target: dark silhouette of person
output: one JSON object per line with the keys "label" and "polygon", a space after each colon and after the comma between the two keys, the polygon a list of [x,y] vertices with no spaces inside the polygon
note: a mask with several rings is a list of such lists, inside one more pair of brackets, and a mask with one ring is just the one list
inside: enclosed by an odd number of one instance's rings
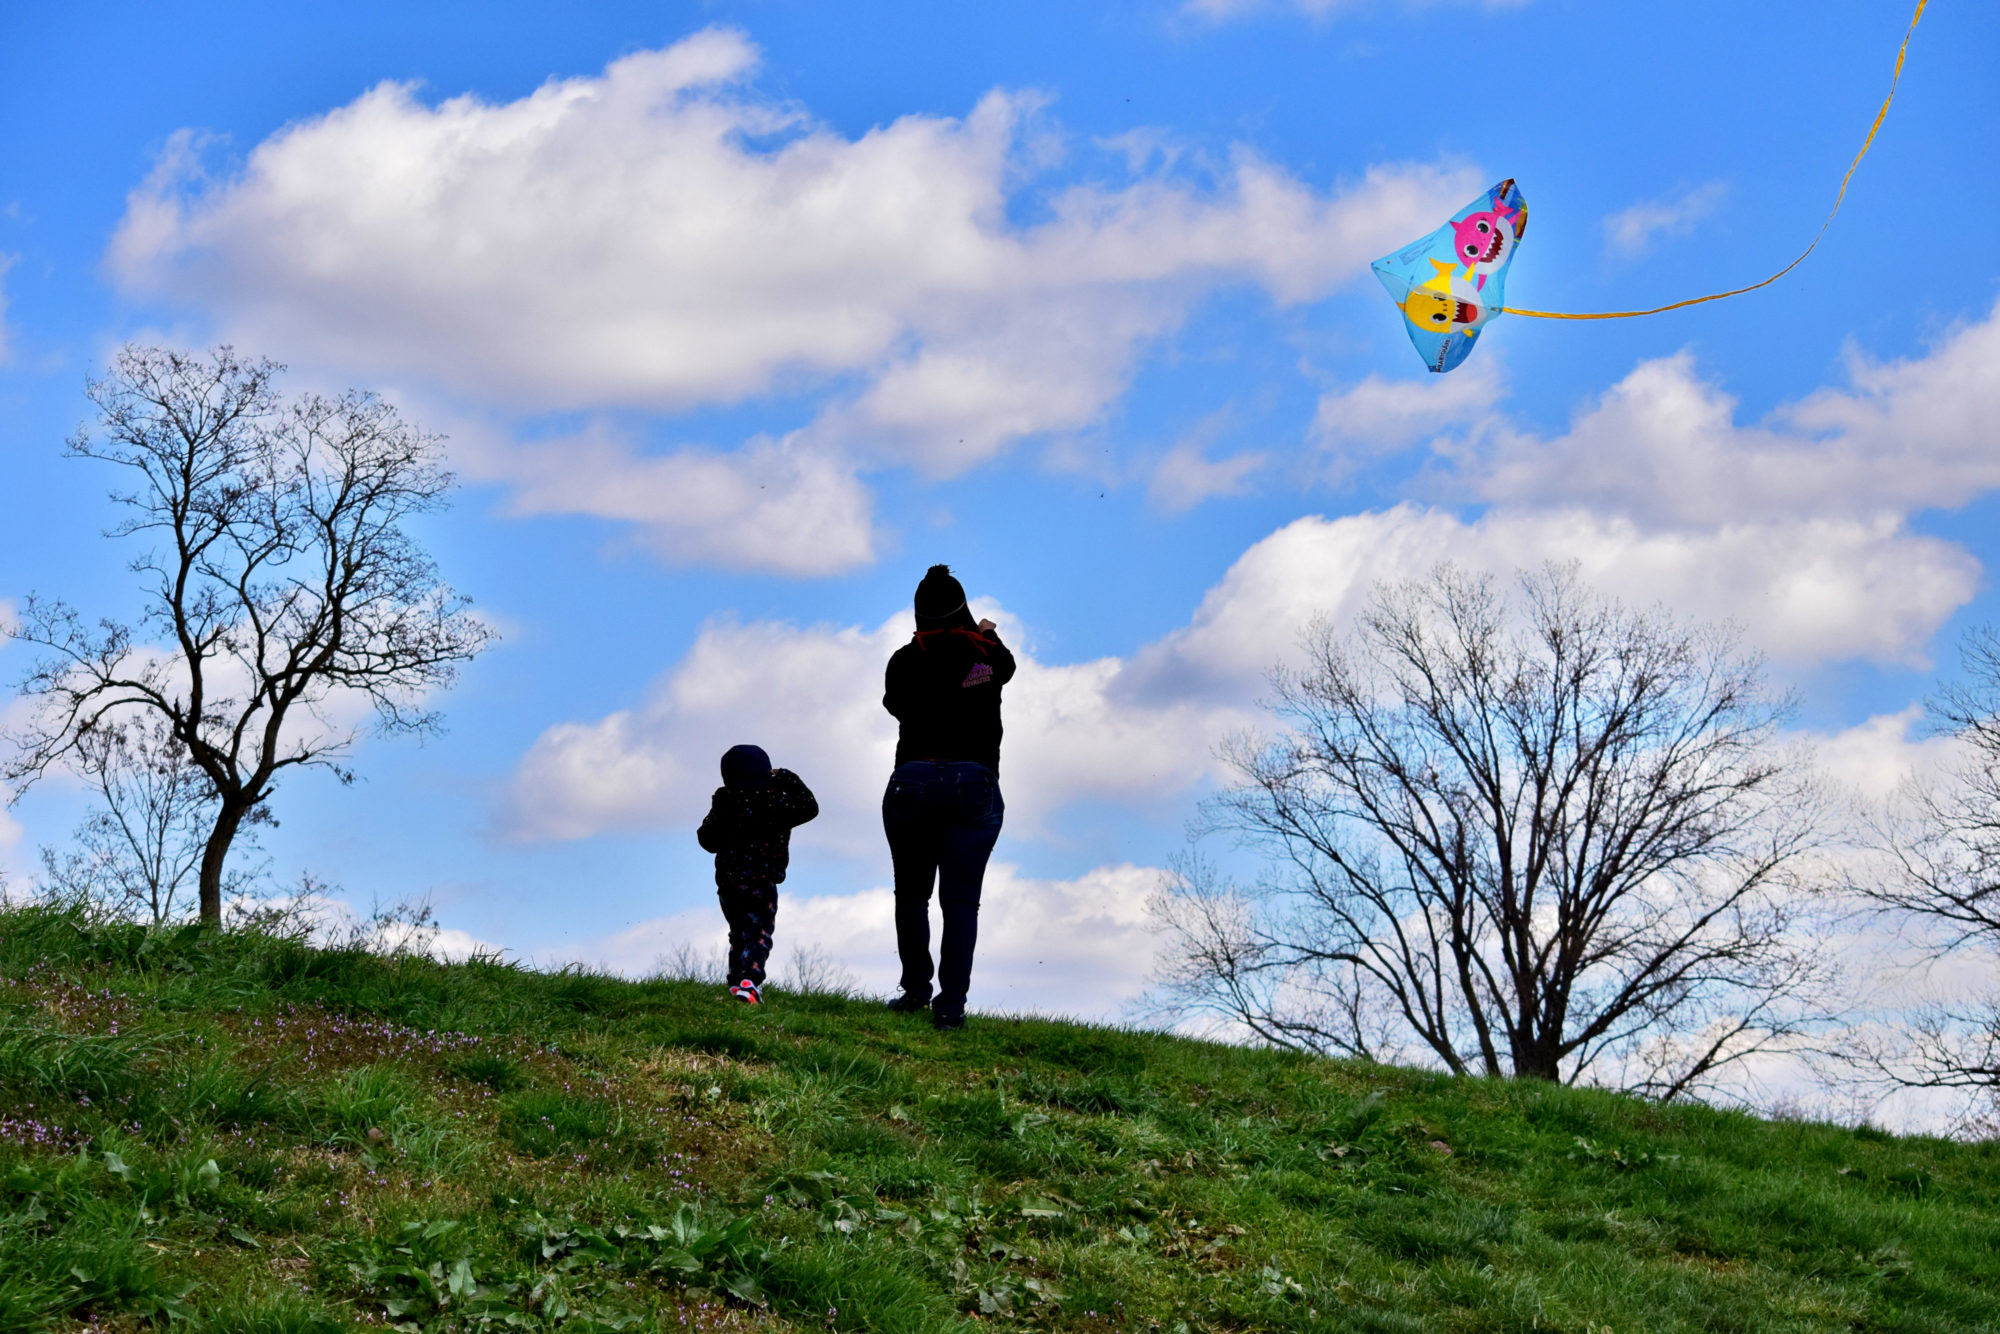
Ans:
{"label": "dark silhouette of person", "polygon": [[756,745],[735,745],[720,758],[723,785],[713,793],[710,811],[696,831],[699,845],[714,855],[719,902],[729,927],[729,993],[744,1004],[759,1004],[772,945],[779,885],[787,878],[791,829],[818,816],[817,800],[799,777],[787,769],[773,768],[765,751]]}
{"label": "dark silhouette of person", "polygon": [[[1015,673],[1016,662],[989,620],[973,621],[962,586],[946,565],[931,565],[914,594],[916,630],[910,642],[894,652],[886,668],[884,706],[900,723],[895,768],[883,798],[883,818],[894,869],[895,916],[901,971],[900,994],[888,1003],[892,1010],[915,1013],[929,1006],[936,1028],[962,1027],[977,934],[983,873],[1002,826],[1005,810],[999,783],[1002,690]],[[935,884],[942,920],[933,999],[929,901]]]}

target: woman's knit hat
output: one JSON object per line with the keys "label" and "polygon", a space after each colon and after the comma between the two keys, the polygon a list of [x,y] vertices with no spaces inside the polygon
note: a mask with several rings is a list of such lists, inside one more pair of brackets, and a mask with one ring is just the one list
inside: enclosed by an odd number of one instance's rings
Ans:
{"label": "woman's knit hat", "polygon": [[965,589],[944,563],[930,566],[915,592],[913,606],[920,629],[944,628],[961,622],[970,625]]}

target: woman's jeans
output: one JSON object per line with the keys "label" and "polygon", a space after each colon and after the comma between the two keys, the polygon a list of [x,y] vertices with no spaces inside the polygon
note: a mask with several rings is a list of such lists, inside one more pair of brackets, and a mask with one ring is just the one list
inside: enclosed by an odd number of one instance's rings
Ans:
{"label": "woman's jeans", "polygon": [[964,1011],[977,935],[977,918],[984,870],[1003,824],[1004,804],[994,771],[974,762],[911,761],[895,768],[883,800],[883,819],[894,867],[895,915],[904,994],[922,999],[931,996],[933,968],[930,946],[929,902],[935,881],[944,922],[936,971],[938,985],[934,1012],[956,1015]]}

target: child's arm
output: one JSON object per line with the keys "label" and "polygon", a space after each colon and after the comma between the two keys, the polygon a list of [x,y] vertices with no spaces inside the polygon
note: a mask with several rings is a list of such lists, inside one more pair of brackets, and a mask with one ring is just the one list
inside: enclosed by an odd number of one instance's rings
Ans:
{"label": "child's arm", "polygon": [[712,798],[710,810],[697,829],[697,841],[704,850],[714,854],[725,850],[727,834],[727,820],[721,811],[721,789]]}
{"label": "child's arm", "polygon": [[802,825],[816,818],[819,809],[815,796],[795,772],[781,768],[773,770],[773,782],[780,790],[784,798],[785,814],[792,826]]}

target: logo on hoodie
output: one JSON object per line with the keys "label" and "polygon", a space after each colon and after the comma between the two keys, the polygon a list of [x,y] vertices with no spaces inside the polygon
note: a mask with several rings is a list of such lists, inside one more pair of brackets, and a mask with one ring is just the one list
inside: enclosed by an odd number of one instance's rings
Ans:
{"label": "logo on hoodie", "polygon": [[967,688],[987,683],[993,678],[993,670],[989,664],[981,662],[973,665],[965,678],[961,683],[962,688]]}

